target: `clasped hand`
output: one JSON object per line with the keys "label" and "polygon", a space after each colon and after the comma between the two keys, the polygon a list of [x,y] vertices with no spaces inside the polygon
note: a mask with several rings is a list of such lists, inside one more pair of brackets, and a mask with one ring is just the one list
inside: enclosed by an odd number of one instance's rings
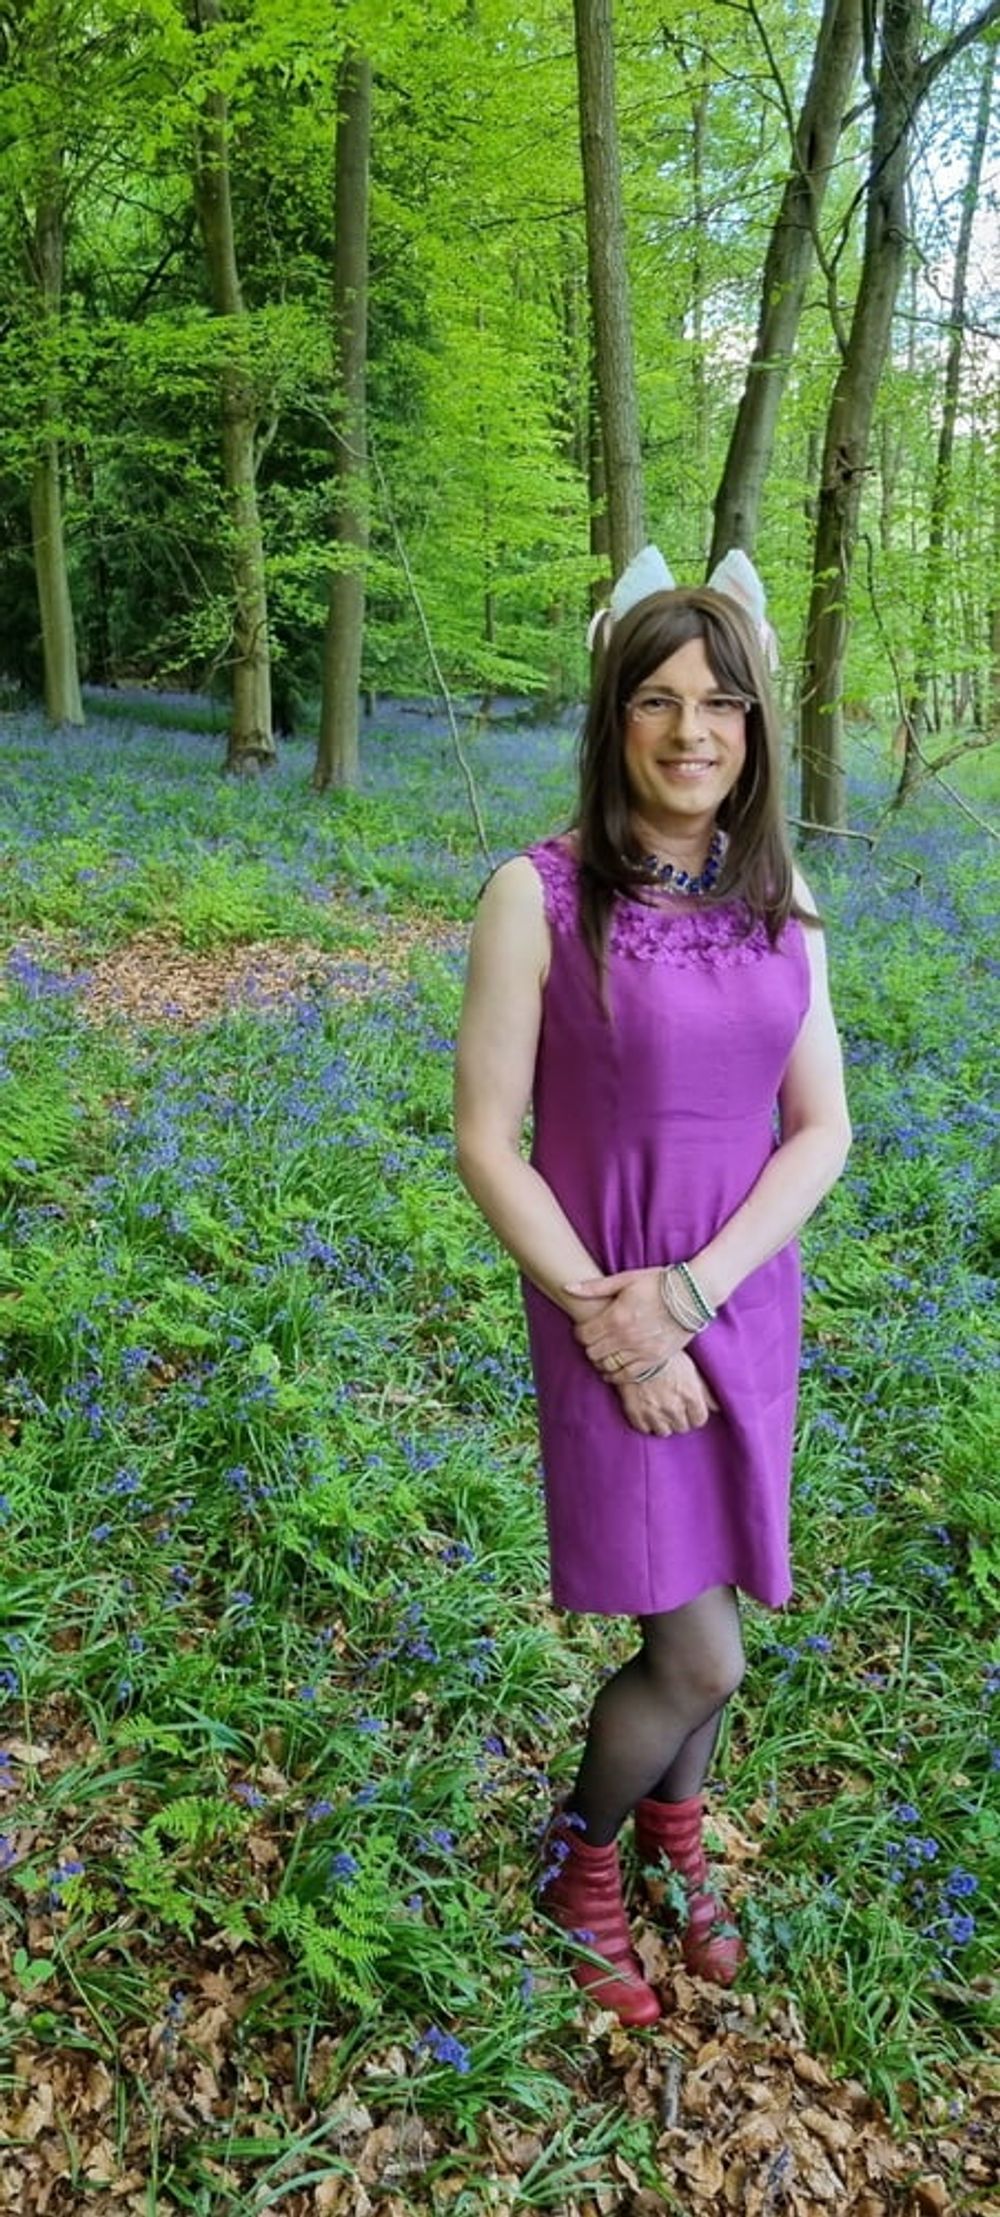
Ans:
{"label": "clasped hand", "polygon": [[[576,1299],[600,1304],[596,1314],[574,1324],[575,1335],[596,1368],[618,1390],[625,1415],[635,1430],[663,1435],[684,1432],[704,1425],[718,1406],[694,1361],[685,1351],[691,1337],[665,1310],[659,1288],[659,1270],[651,1267],[568,1284],[565,1290]],[[655,1365],[663,1365],[644,1381],[639,1374]]]}
{"label": "clasped hand", "polygon": [[574,1282],[564,1289],[576,1299],[600,1305],[595,1314],[574,1324],[576,1338],[601,1374],[615,1380],[636,1382],[641,1372],[681,1351],[691,1337],[666,1310],[660,1292],[660,1271],[652,1267]]}

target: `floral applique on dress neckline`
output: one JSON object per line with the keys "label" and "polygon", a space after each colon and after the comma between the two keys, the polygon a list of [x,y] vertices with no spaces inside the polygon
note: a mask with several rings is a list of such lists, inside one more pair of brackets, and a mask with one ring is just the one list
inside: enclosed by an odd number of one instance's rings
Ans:
{"label": "floral applique on dress neckline", "polygon": [[[655,902],[625,897],[617,900],[612,913],[609,952],[643,961],[712,968],[736,967],[757,962],[772,950],[766,927],[760,919],[749,921],[747,906],[741,899],[700,907],[689,901]],[[567,934],[579,933],[578,864],[563,834],[534,845],[527,851],[542,880],[547,920],[554,929]]]}

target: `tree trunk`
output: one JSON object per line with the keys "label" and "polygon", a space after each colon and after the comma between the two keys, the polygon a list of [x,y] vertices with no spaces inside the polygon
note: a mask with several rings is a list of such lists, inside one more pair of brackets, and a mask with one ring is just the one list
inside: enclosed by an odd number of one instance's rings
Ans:
{"label": "tree trunk", "polygon": [[697,529],[700,542],[704,521],[704,506],[707,501],[709,438],[709,410],[705,350],[705,297],[706,283],[704,243],[708,233],[708,219],[705,206],[704,181],[705,143],[709,112],[709,94],[707,58],[703,56],[700,82],[691,100],[691,203],[693,222],[691,271],[691,312],[693,448],[694,475],[697,492]]}
{"label": "tree trunk", "polygon": [[58,405],[55,389],[64,246],[64,226],[60,154],[46,164],[47,173],[40,182],[28,256],[40,306],[40,346],[43,380],[39,441],[30,490],[30,509],[35,573],[42,637],[46,713],[54,723],[81,726],[84,721],[71,596],[64,540],[60,445],[54,430]]}
{"label": "tree trunk", "polygon": [[580,131],[595,362],[605,473],[610,550],[613,569],[618,575],[645,540],[643,487],[624,220],[618,147],[611,0],[574,0]]}
{"label": "tree trunk", "polygon": [[[276,753],[272,728],[268,618],[263,544],[258,507],[256,439],[258,408],[249,356],[249,335],[238,270],[230,184],[227,104],[224,92],[211,88],[203,97],[196,140],[195,203],[204,245],[210,298],[215,315],[225,323],[227,344],[221,379],[223,469],[229,516],[233,598],[232,645],[232,706],[226,769],[239,774],[274,763]],[[219,0],[190,0],[191,27],[200,32],[222,21]]]}
{"label": "tree trunk", "polygon": [[846,782],[843,748],[842,686],[848,631],[848,600],[863,481],[866,472],[876,396],[890,342],[893,314],[907,249],[905,186],[921,104],[941,71],[1000,15],[1000,0],[993,0],[926,61],[920,61],[919,42],[924,22],[924,0],[885,0],[880,35],[880,64],[874,104],[871,159],[866,191],[865,236],[860,281],[845,356],[835,385],[826,426],[806,641],[801,730],[802,814],[806,821],[830,830],[846,829]]}
{"label": "tree trunk", "polygon": [[84,720],[78,672],[74,626],[64,542],[59,447],[55,438],[48,438],[35,463],[30,494],[32,538],[43,647],[45,707],[52,723],[82,725]]}
{"label": "tree trunk", "polygon": [[589,505],[589,548],[591,556],[602,564],[602,573],[592,580],[590,592],[591,614],[607,604],[613,585],[608,517],[606,471],[596,380],[596,367],[592,361],[588,387],[588,483]]}
{"label": "tree trunk", "polygon": [[941,593],[946,524],[966,322],[966,287],[973,226],[977,206],[990,119],[996,48],[990,44],[984,56],[975,129],[963,194],[961,217],[953,275],[949,341],[945,369],[944,394],[931,499],[926,573],[913,682],[904,720],[904,753],[895,801],[900,804],[919,782],[921,774],[920,743],[927,726],[927,698],[933,673],[931,662]]}
{"label": "tree trunk", "polygon": [[732,546],[753,552],[763,489],[770,463],[779,408],[787,380],[808,283],[815,259],[814,235],[835,157],[840,130],[857,66],[861,42],[862,0],[825,0],[810,79],[795,134],[791,168],[765,258],[757,335],[715,502],[710,571]]}
{"label": "tree trunk", "polygon": [[335,565],[331,574],[324,651],[322,711],[314,779],[317,790],[357,785],[359,770],[359,705],[365,605],[365,568],[369,539],[367,482],[366,378],[368,269],[368,182],[371,106],[371,65],[359,52],[349,51],[342,62],[338,86],[334,194],[333,359],[334,390],[340,415],[334,467],[335,495],[331,538]]}

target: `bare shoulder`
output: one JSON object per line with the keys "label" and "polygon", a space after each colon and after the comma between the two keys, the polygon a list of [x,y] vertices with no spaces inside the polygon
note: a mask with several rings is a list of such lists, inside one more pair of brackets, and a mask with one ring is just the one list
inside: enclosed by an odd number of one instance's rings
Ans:
{"label": "bare shoulder", "polygon": [[518,855],[499,865],[494,871],[483,889],[479,905],[480,915],[487,910],[504,914],[544,915],[544,908],[542,884],[537,870],[528,855]]}
{"label": "bare shoulder", "polygon": [[542,883],[528,856],[517,856],[500,865],[485,885],[477,909],[472,942],[472,957],[474,964],[484,958],[492,964],[510,959],[542,974],[547,968],[550,952]]}

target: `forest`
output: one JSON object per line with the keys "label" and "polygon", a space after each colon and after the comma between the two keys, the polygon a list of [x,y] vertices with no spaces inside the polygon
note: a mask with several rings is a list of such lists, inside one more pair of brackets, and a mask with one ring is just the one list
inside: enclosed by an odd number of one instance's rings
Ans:
{"label": "forest", "polygon": [[[1000,1396],[997,1391],[996,835],[1000,730],[1000,303],[996,0],[527,0],[0,0],[0,2209],[30,2217],[475,2217],[508,2209],[567,2217],[988,2217],[1000,2179],[996,2054],[1000,1879]],[[536,1410],[517,1278],[455,1176],[450,1077],[470,922],[488,868],[569,821],[590,619],[647,539],[686,583],[741,546],[759,567],[776,638],[789,819],[824,920],[856,1141],[845,1174],[808,1227],[790,1607],[744,1609],[748,1673],[712,1762],[710,1851],[725,1862],[749,1959],[729,1992],[688,1975],[658,1927],[637,1918],[642,1964],[667,2005],[651,2034],[584,2006],[527,1873],[526,1849],[569,1781],[587,1693],[628,1651],[629,1631],[548,1601]]]}
{"label": "forest", "polygon": [[731,543],[747,547],[767,581],[799,750],[803,817],[830,827],[847,823],[843,723],[873,718],[897,750],[901,783],[996,735],[1000,657],[994,6],[945,8],[894,0],[879,21],[856,0],[803,8],[706,4],[674,23],[631,0],[611,41],[610,8],[481,4],[419,8],[110,0],[96,8],[29,0],[3,13],[0,389],[0,673],[12,694],[42,694],[55,723],[82,722],[82,686],[213,687],[232,702],[231,761],[260,761],[321,702],[320,782],[357,777],[356,697],[441,692],[561,704],[579,693],[586,613],[647,533],[664,541],[676,575],[696,579]]}

